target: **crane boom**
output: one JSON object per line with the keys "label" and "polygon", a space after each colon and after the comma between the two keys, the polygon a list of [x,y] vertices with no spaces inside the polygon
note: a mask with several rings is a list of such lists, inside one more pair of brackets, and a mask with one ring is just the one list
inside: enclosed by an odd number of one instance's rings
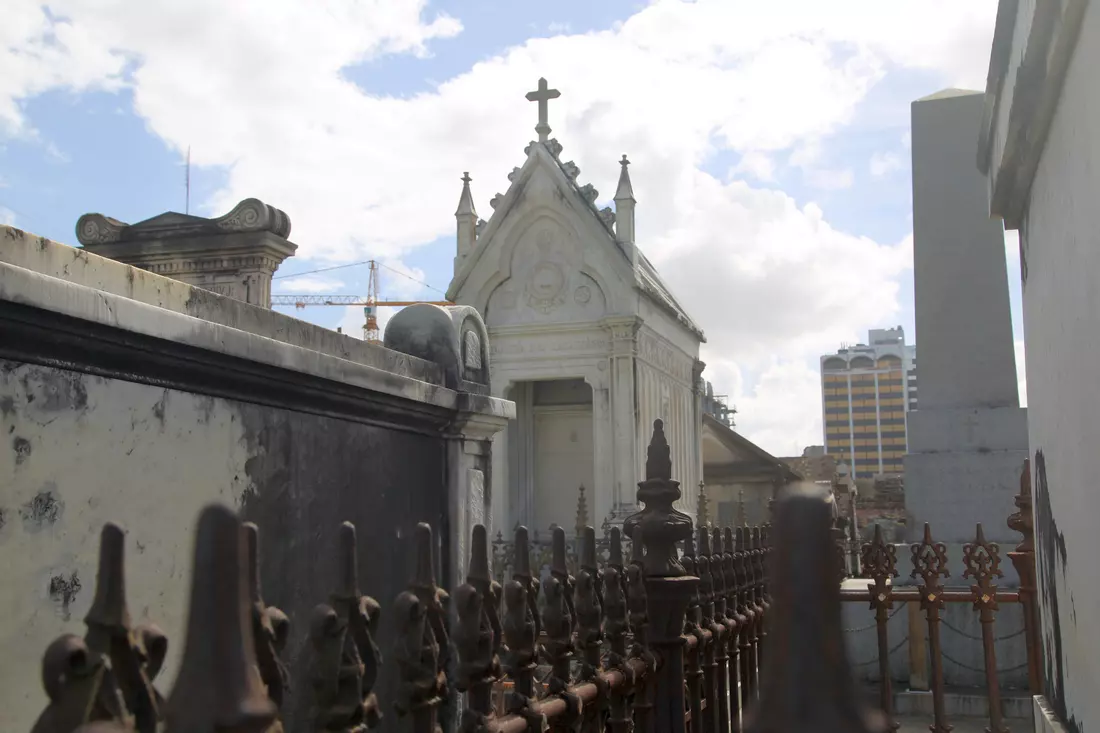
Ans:
{"label": "crane boom", "polygon": [[366,296],[352,295],[300,294],[295,295],[279,294],[271,296],[271,306],[293,306],[298,309],[316,305],[323,306],[360,306],[364,308],[365,323],[363,328],[365,340],[372,343],[381,343],[377,314],[377,307],[402,307],[424,303],[443,306],[454,305],[451,301],[400,301],[396,300],[382,301],[378,299],[378,263],[374,260],[369,260],[368,290]]}

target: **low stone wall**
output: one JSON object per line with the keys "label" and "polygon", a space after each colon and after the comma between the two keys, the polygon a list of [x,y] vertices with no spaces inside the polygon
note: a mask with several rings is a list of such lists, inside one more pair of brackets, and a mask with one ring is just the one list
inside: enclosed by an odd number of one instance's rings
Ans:
{"label": "low stone wall", "polygon": [[[381,643],[386,654],[392,619],[389,605],[410,578],[408,545],[417,521],[429,522],[439,540],[439,584],[449,588],[459,575],[469,522],[487,517],[491,436],[515,413],[511,403],[489,397],[482,373],[463,371],[460,354],[421,349],[409,338],[408,354],[386,349],[15,230],[0,226],[0,487],[0,585],[5,589],[0,654],[11,663],[0,666],[0,728],[27,731],[47,701],[33,670],[50,640],[64,632],[79,632],[94,589],[99,531],[110,520],[126,530],[128,596],[135,621],[151,620],[163,627],[171,642],[160,689],[169,689],[182,641],[195,518],[203,504],[223,502],[260,527],[262,582],[266,601],[288,613],[293,627],[285,656],[296,682],[286,706],[288,730],[308,729],[308,613],[334,589],[337,530],[343,520],[358,526],[360,584],[383,605]],[[456,343],[478,318],[466,310],[449,315]],[[382,699],[393,699],[391,665],[377,687]],[[487,366],[487,344],[475,338],[472,343]]]}

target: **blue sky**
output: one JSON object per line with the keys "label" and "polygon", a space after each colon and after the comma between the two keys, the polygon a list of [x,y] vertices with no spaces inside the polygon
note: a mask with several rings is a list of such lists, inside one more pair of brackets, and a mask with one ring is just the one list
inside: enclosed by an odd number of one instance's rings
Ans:
{"label": "blue sky", "polygon": [[[788,454],[821,440],[816,356],[844,341],[864,339],[868,328],[901,324],[913,335],[912,268],[905,239],[911,234],[908,133],[909,101],[948,86],[982,87],[995,8],[993,0],[894,2],[777,0],[765,7],[735,0],[641,2],[570,0],[553,3],[392,0],[384,5],[338,0],[321,5],[285,0],[227,6],[208,0],[182,9],[155,0],[15,2],[8,30],[0,30],[0,65],[15,71],[0,82],[0,221],[70,244],[78,216],[93,210],[131,223],[185,206],[184,159],[191,146],[191,212],[219,216],[244,197],[258,197],[290,213],[300,254],[281,268],[278,292],[365,293],[367,268],[353,267],[297,278],[291,275],[375,257],[407,278],[382,270],[382,297],[436,299],[450,281],[460,175],[469,169],[481,217],[534,134],[535,109],[522,98],[542,74],[563,93],[550,107],[555,135],[606,201],[613,191],[619,155],[629,153],[638,201],[638,242],[708,334],[706,376],[738,406],[741,430],[773,452]],[[318,307],[295,315],[355,332],[362,320],[355,310]],[[1009,256],[1009,280],[1020,349],[1018,261]]]}

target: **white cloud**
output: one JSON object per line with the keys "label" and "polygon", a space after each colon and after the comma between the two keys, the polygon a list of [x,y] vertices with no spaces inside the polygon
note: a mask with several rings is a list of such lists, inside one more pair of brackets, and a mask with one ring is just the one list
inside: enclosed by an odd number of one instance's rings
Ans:
{"label": "white cloud", "polygon": [[884,153],[876,152],[872,156],[869,162],[869,169],[872,175],[877,178],[885,176],[889,173],[900,169],[903,164],[901,157],[895,153]]}
{"label": "white cloud", "polygon": [[807,171],[806,176],[807,183],[815,188],[830,191],[850,188],[854,183],[854,173],[850,168],[834,169],[820,168]]}
{"label": "white cloud", "polygon": [[[61,21],[51,23],[34,0],[15,0],[15,24],[0,29],[0,122],[11,131],[28,131],[19,102],[45,89],[132,88],[135,110],[156,134],[180,151],[192,144],[194,164],[226,166],[228,182],[208,205],[223,211],[247,196],[257,196],[291,213],[300,258],[396,261],[416,246],[453,233],[458,172],[470,170],[483,212],[533,135],[534,109],[523,97],[540,75],[563,93],[551,106],[551,124],[566,153],[605,194],[614,189],[619,154],[629,153],[639,203],[637,228],[640,244],[709,334],[709,350],[754,375],[741,417],[767,449],[792,450],[766,442],[800,435],[818,420],[819,396],[800,393],[815,354],[891,319],[898,309],[896,277],[909,265],[905,244],[881,243],[837,231],[814,203],[800,207],[782,192],[760,190],[736,180],[723,183],[701,169],[715,151],[756,156],[758,174],[764,159],[788,159],[823,188],[850,185],[851,171],[820,164],[821,142],[850,124],[869,89],[898,67],[932,72],[946,85],[976,86],[984,81],[996,4],[994,0],[857,0],[760,2],[657,0],[608,31],[534,39],[481,62],[424,93],[400,98],[372,95],[348,81],[344,69],[386,53],[426,54],[430,44],[460,32],[459,21],[427,11],[424,0],[373,3],[333,0],[320,9],[306,2],[226,3],[202,0],[180,6],[157,0],[56,0],[49,8]],[[428,297],[424,290],[384,276],[382,297]],[[630,69],[611,82],[592,69]],[[782,414],[787,428],[769,427]]]}
{"label": "white cloud", "polygon": [[302,276],[275,280],[274,285],[279,292],[286,293],[325,294],[339,294],[340,289],[344,287],[344,282],[340,280],[318,276]]}
{"label": "white cloud", "polygon": [[775,173],[775,166],[771,157],[758,151],[749,151],[743,154],[738,164],[731,169],[729,176],[731,178],[746,173],[760,181],[769,182],[774,181]]}
{"label": "white cloud", "polygon": [[[425,280],[426,276],[423,270],[418,268],[411,268],[396,259],[388,259],[380,262],[379,277],[379,300],[398,300],[402,301],[418,299],[440,300],[444,296],[439,293],[425,293]],[[443,283],[441,289],[445,289],[447,283]]]}
{"label": "white cloud", "polygon": [[801,169],[806,184],[814,188],[829,191],[850,188],[854,182],[854,174],[852,170],[845,168],[837,169],[822,165],[823,151],[821,138],[813,138],[803,142],[792,151],[788,159],[788,165]]}
{"label": "white cloud", "polygon": [[15,226],[16,215],[12,210],[0,205],[0,224],[10,226]]}
{"label": "white cloud", "polygon": [[711,377],[726,386],[723,391],[729,391],[729,403],[738,410],[735,420],[737,430],[777,456],[799,456],[807,445],[822,445],[821,402],[821,382],[816,366],[801,360],[772,360],[759,372],[751,387],[746,385],[739,367],[735,362],[710,355],[709,350],[705,360]]}
{"label": "white cloud", "polygon": [[365,322],[364,310],[362,306],[346,306],[340,320],[337,326],[343,333],[358,339],[363,339],[363,329]]}

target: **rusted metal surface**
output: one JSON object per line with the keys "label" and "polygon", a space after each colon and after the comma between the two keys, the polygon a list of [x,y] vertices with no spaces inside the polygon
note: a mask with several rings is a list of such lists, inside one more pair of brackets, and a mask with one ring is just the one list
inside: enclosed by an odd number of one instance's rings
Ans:
{"label": "rusted metal surface", "polygon": [[925,523],[922,542],[910,546],[913,566],[911,577],[920,579],[918,590],[921,596],[920,605],[925,612],[931,649],[932,673],[931,683],[933,698],[934,722],[931,728],[932,733],[950,733],[952,728],[947,721],[945,699],[942,647],[940,632],[941,613],[945,605],[944,590],[940,577],[949,577],[946,545],[933,540],[930,524]]}
{"label": "rusted metal surface", "polygon": [[277,706],[269,697],[259,674],[252,629],[246,546],[241,522],[233,512],[223,506],[209,506],[200,514],[196,535],[188,622],[182,658],[173,689],[166,706],[164,730],[168,733],[194,733],[200,731],[280,731]]}
{"label": "rusted metal surface", "polygon": [[1004,724],[1000,690],[997,678],[997,667],[994,632],[995,615],[999,607],[996,597],[996,586],[992,580],[1002,577],[998,545],[985,539],[983,526],[977,523],[975,542],[964,545],[964,561],[966,568],[962,577],[973,579],[974,583],[971,587],[975,610],[979,611],[982,628],[983,655],[985,664],[990,727],[987,733],[1008,733]]}
{"label": "rusted metal surface", "polygon": [[1024,613],[1025,633],[1028,651],[1028,669],[1029,691],[1032,695],[1043,694],[1042,673],[1042,646],[1039,636],[1039,630],[1034,523],[1030,458],[1024,462],[1020,480],[1020,492],[1014,501],[1018,511],[1008,517],[1008,527],[1022,534],[1022,541],[1015,549],[1007,554],[1018,574],[1020,595]]}
{"label": "rusted metal surface", "polygon": [[888,728],[897,731],[898,725],[894,717],[894,709],[892,685],[889,661],[889,647],[887,623],[889,619],[889,611],[894,607],[892,579],[898,576],[896,568],[896,548],[884,541],[880,526],[876,525],[872,542],[863,545],[861,553],[861,562],[865,577],[869,577],[873,582],[868,588],[871,596],[870,607],[875,611],[880,681],[880,705],[887,719]]}
{"label": "rusted metal surface", "polygon": [[312,681],[315,703],[315,729],[325,731],[358,731],[377,725],[382,715],[373,690],[381,663],[381,653],[374,640],[381,611],[380,605],[373,599],[360,593],[358,578],[356,529],[351,523],[345,523],[339,528],[338,585],[330,595],[329,604],[319,604],[313,611],[309,633],[314,659]]}
{"label": "rusted metal surface", "polygon": [[61,636],[48,647],[42,661],[42,680],[50,702],[32,729],[36,733],[70,731],[84,724],[108,722],[143,733],[154,731],[163,714],[163,700],[152,685],[167,652],[167,640],[159,630],[152,626],[132,628],[127,603],[124,577],[124,534],[117,525],[108,524],[102,529],[95,596],[85,620],[87,631],[84,638],[69,634]]}
{"label": "rusted metal surface", "polygon": [[934,733],[945,733],[952,728],[947,719],[943,667],[945,657],[940,635],[943,610],[950,603],[970,605],[977,614],[981,624],[986,694],[989,706],[990,733],[1006,733],[995,647],[997,613],[1002,605],[1018,603],[1022,606],[1030,686],[1033,692],[1040,681],[1041,647],[1034,634],[1037,618],[1034,578],[1035,559],[1032,528],[1029,466],[1025,463],[1021,478],[1021,490],[1015,501],[1019,511],[1008,518],[1008,526],[1023,534],[1023,541],[1009,555],[1020,576],[1019,591],[1001,589],[993,581],[1002,576],[999,546],[986,540],[982,526],[977,525],[974,540],[964,545],[962,578],[971,580],[970,586],[946,587],[944,579],[950,577],[945,546],[933,540],[932,527],[925,526],[922,541],[909,546],[912,578],[919,579],[916,587],[894,587],[892,581],[897,575],[896,546],[885,543],[878,528],[871,542],[863,544],[861,555],[863,576],[871,581],[865,590],[848,587],[841,590],[842,602],[867,602],[875,612],[880,684],[880,705],[893,728],[893,699],[889,660],[890,649],[887,623],[894,605],[900,603],[918,606],[923,614],[928,636],[928,658],[931,663],[930,689],[934,713],[931,729]]}

